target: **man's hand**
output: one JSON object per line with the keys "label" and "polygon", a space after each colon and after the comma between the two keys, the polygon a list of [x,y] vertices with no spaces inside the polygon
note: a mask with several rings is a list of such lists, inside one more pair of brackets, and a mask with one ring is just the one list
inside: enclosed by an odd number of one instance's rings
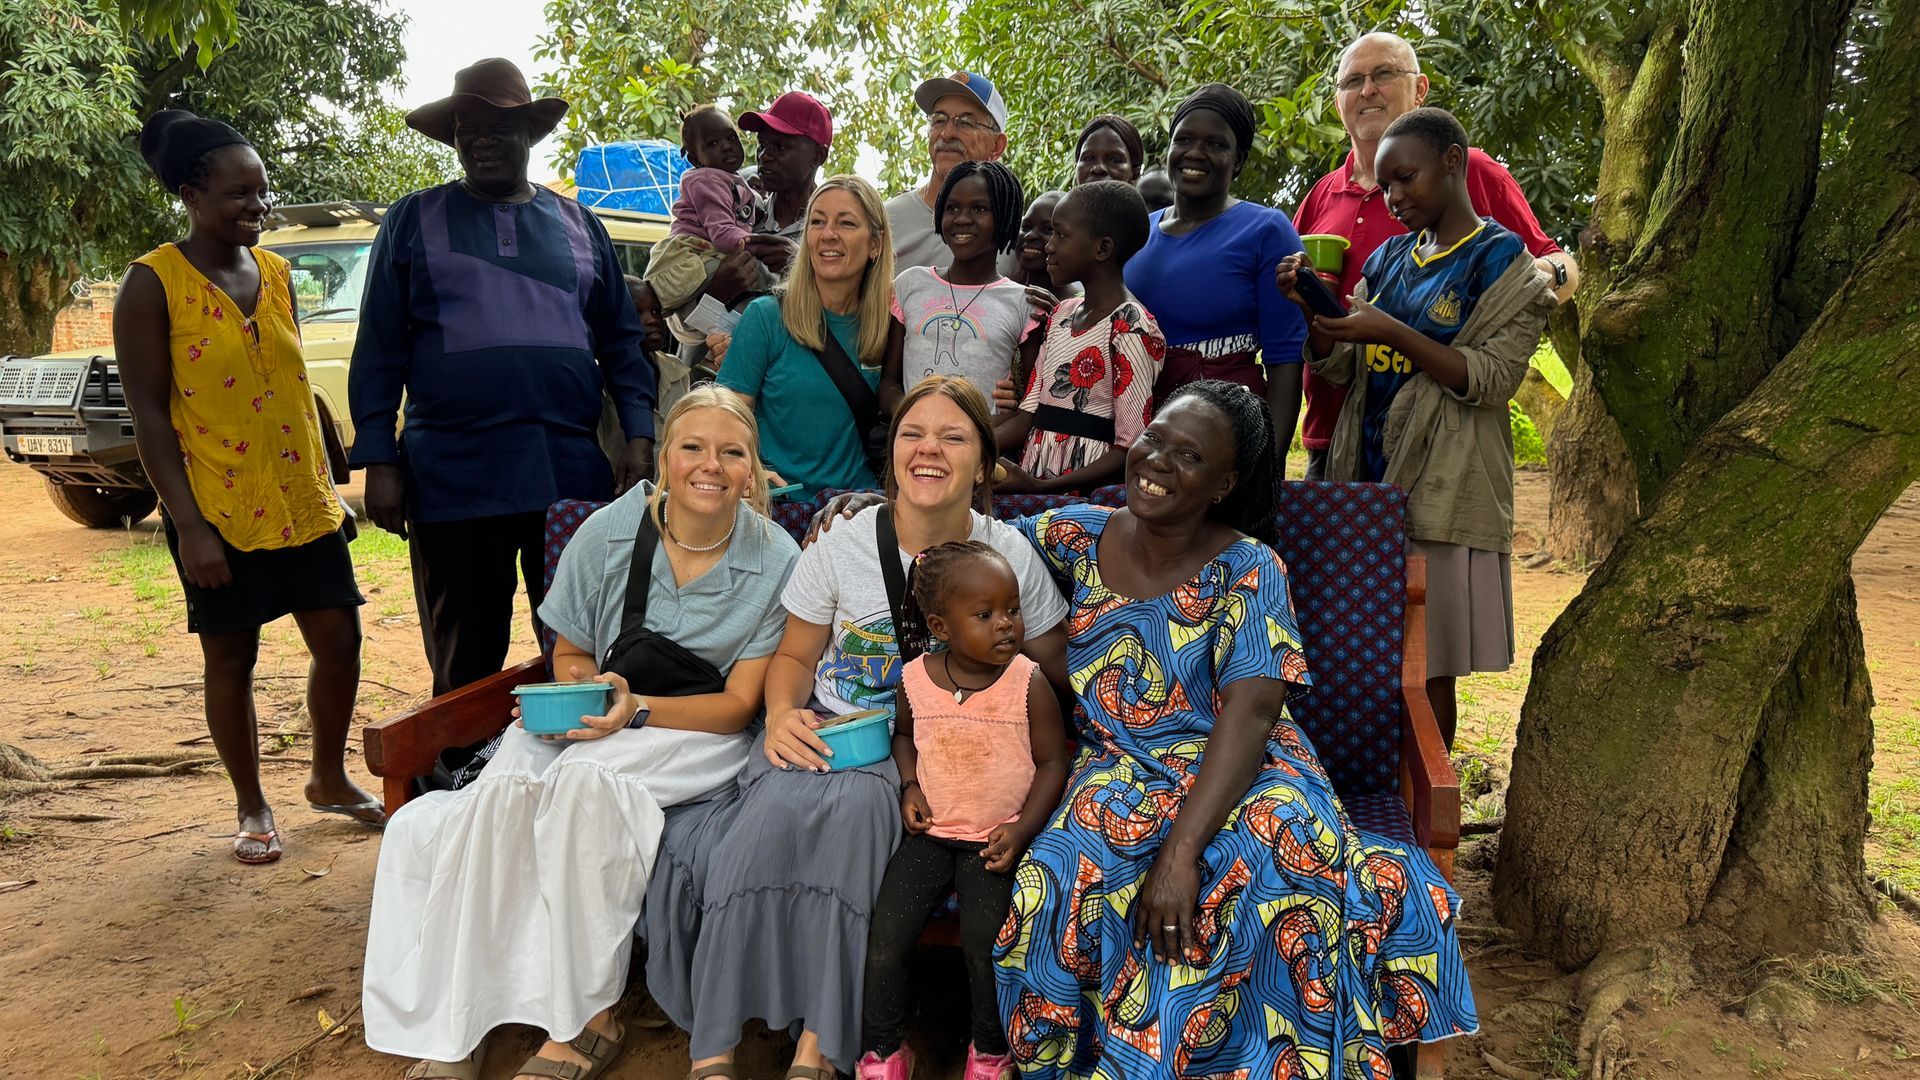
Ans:
{"label": "man's hand", "polygon": [[654,440],[650,438],[635,438],[628,440],[625,451],[615,470],[615,496],[623,494],[641,481],[653,479],[655,466],[654,449]]}
{"label": "man's hand", "polygon": [[790,238],[773,234],[752,234],[745,241],[747,251],[760,261],[772,274],[779,276],[787,273],[799,249],[797,244]]}
{"label": "man's hand", "polygon": [[751,291],[758,285],[760,262],[748,249],[744,248],[722,260],[707,283],[705,293],[723,304],[730,305],[742,294]]}
{"label": "man's hand", "polygon": [[405,508],[405,479],[401,468],[394,464],[374,464],[366,469],[364,503],[368,518],[377,526],[404,539],[408,537],[408,532]]}

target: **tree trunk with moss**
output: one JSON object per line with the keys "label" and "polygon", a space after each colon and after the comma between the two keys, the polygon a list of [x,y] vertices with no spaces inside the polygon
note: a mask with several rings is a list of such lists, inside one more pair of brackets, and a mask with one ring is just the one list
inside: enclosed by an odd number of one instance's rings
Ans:
{"label": "tree trunk with moss", "polygon": [[1570,964],[1683,927],[1710,928],[1750,952],[1858,947],[1873,909],[1862,875],[1871,701],[1849,575],[1850,558],[1880,515],[1920,473],[1920,311],[1910,300],[1920,267],[1920,141],[1904,113],[1920,84],[1920,0],[1897,0],[1885,14],[1888,36],[1859,69],[1879,107],[1856,118],[1845,153],[1821,169],[1820,148],[1836,53],[1851,10],[1842,0],[1796,0],[1762,18],[1735,0],[1700,0],[1661,11],[1608,47],[1564,46],[1604,94],[1608,137],[1592,228],[1583,240],[1580,355],[1621,434],[1645,508],[1542,641],[1522,717],[1494,892],[1498,916],[1544,952]]}

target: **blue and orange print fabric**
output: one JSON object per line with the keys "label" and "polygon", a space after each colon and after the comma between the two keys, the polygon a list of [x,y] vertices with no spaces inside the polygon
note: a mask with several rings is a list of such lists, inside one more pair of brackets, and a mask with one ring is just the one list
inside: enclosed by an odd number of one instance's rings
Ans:
{"label": "blue and orange print fabric", "polygon": [[1273,726],[1257,777],[1203,854],[1195,950],[1183,965],[1163,963],[1134,941],[1131,919],[1138,892],[1200,769],[1225,686],[1250,677],[1311,685],[1282,564],[1269,547],[1247,538],[1230,545],[1184,585],[1154,600],[1116,595],[1102,582],[1094,555],[1112,509],[1072,505],[1019,521],[1057,576],[1071,584],[1069,661],[1080,749],[1061,808],[1017,868],[1014,903],[996,945],[1000,1004],[1022,1077],[1389,1077],[1387,1043],[1468,1033],[1478,1027],[1453,922],[1458,898],[1424,852],[1359,834],[1345,815],[1311,746],[1284,711]]}

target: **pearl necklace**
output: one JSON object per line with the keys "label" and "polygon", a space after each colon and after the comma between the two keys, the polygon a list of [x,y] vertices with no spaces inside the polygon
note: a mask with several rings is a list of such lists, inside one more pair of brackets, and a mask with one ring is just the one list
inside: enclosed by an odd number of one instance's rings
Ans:
{"label": "pearl necklace", "polygon": [[701,547],[692,546],[680,541],[673,532],[671,524],[666,515],[666,508],[663,503],[661,510],[662,521],[669,539],[675,544],[687,551],[697,553],[706,553],[714,551],[727,543],[733,534],[737,523],[737,517],[730,525],[728,530],[720,539],[709,545]]}

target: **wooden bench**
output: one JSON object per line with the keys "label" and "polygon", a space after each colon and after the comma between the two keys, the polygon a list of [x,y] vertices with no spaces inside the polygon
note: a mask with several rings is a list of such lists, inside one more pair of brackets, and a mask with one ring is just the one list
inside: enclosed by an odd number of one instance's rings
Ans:
{"label": "wooden bench", "polygon": [[[1349,816],[1360,829],[1423,847],[1451,881],[1462,816],[1459,785],[1425,691],[1425,561],[1405,551],[1405,493],[1391,486],[1298,481],[1282,484],[1277,551],[1287,567],[1296,614],[1315,685],[1289,701],[1293,717],[1312,742]],[[416,780],[430,775],[441,749],[490,739],[509,723],[513,686],[549,680],[545,653],[430,701],[411,712],[366,726],[364,740],[368,768],[382,779],[386,811],[391,814],[412,798]],[[549,509],[545,577],[550,587],[561,549],[597,504],[568,501]],[[995,514],[1005,519],[1081,500],[1072,497],[1004,496],[996,499]],[[829,492],[814,502],[777,504],[775,519],[798,539]],[[1439,1076],[1444,1044],[1420,1046],[1416,1063],[1420,1076]],[[952,919],[934,919],[924,940],[938,944],[958,944]],[[1097,490],[1088,501],[1119,506],[1125,494],[1118,486]]]}

